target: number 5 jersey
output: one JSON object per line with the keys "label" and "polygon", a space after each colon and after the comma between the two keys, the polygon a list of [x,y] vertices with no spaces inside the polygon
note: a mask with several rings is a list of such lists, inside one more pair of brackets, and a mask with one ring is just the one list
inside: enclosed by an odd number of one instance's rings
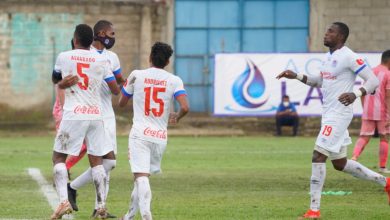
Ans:
{"label": "number 5 jersey", "polygon": [[60,53],[57,58],[54,69],[54,71],[62,73],[62,79],[69,75],[77,75],[79,79],[78,83],[65,90],[65,100],[63,108],[63,116],[62,120],[102,120],[102,107],[100,93],[103,81],[109,82],[116,79],[115,78],[110,68],[107,58],[91,50],[76,49]]}
{"label": "number 5 jersey", "polygon": [[178,77],[162,69],[152,67],[144,70],[136,70],[131,73],[127,79],[122,89],[122,93],[129,98],[133,96],[133,107],[134,111],[133,120],[133,125],[130,134],[130,138],[139,139],[161,144],[166,144],[167,140],[167,128],[170,110],[173,106],[174,99],[182,95],[186,95],[182,80]]}

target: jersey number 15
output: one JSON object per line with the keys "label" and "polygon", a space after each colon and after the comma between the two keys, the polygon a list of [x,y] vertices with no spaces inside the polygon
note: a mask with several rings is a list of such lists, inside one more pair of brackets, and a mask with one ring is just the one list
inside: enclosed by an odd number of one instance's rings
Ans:
{"label": "jersey number 15", "polygon": [[[158,93],[167,91],[166,90],[166,88],[160,87],[146,87],[145,89],[144,87],[145,97],[145,115],[148,116],[150,115],[150,111],[156,117],[160,117],[164,112],[164,103],[163,99],[159,98],[158,97]],[[150,108],[151,98],[153,101],[153,102],[158,104],[159,105],[158,108]]]}

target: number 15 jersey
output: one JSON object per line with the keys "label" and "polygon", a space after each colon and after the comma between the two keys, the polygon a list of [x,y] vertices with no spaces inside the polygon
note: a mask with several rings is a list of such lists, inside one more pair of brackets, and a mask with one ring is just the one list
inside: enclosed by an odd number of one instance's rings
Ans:
{"label": "number 15 jersey", "polygon": [[107,83],[115,79],[115,78],[110,70],[109,62],[105,57],[95,52],[90,50],[77,49],[60,53],[58,56],[55,64],[54,71],[61,73],[63,78],[69,75],[76,75],[79,77],[79,81],[74,85],[69,88],[65,89],[65,100],[63,108],[63,120],[102,120],[101,110],[102,111],[100,91],[104,79]]}
{"label": "number 15 jersey", "polygon": [[174,98],[176,98],[182,95],[186,95],[182,80],[178,77],[162,69],[153,68],[142,70],[135,70],[128,77],[122,90],[122,94],[128,97],[133,97],[133,108],[134,112],[133,119],[133,125],[130,134],[130,138],[140,139],[160,144],[166,144],[167,140],[167,128],[170,110],[173,105]]}

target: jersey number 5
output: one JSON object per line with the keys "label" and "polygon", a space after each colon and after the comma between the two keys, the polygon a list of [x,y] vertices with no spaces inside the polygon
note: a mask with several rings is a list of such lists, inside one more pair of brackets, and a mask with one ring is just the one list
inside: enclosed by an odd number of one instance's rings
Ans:
{"label": "jersey number 5", "polygon": [[[158,93],[167,91],[166,90],[166,88],[158,87],[146,87],[145,89],[144,87],[145,97],[145,115],[148,116],[150,115],[150,110],[155,117],[159,117],[163,114],[164,110],[164,103],[162,99],[158,98]],[[152,108],[151,110],[150,106],[151,98],[155,103],[159,104],[158,110],[157,108]]]}
{"label": "jersey number 5", "polygon": [[88,74],[87,76],[84,72],[83,74],[83,68],[89,68],[90,66],[89,64],[81,63],[77,63],[77,73],[83,80],[82,82],[78,82],[77,85],[78,85],[80,89],[85,90],[89,89],[88,88],[88,85],[89,81]]}

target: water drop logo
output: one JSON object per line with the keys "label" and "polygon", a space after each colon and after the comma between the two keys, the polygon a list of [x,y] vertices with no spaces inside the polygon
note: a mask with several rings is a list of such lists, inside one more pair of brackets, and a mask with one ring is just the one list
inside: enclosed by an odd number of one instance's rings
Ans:
{"label": "water drop logo", "polygon": [[240,105],[244,107],[253,109],[259,107],[263,105],[268,101],[268,97],[265,93],[266,86],[265,81],[259,69],[251,60],[246,60],[246,67],[243,73],[237,78],[232,87],[232,94],[235,101]]}

